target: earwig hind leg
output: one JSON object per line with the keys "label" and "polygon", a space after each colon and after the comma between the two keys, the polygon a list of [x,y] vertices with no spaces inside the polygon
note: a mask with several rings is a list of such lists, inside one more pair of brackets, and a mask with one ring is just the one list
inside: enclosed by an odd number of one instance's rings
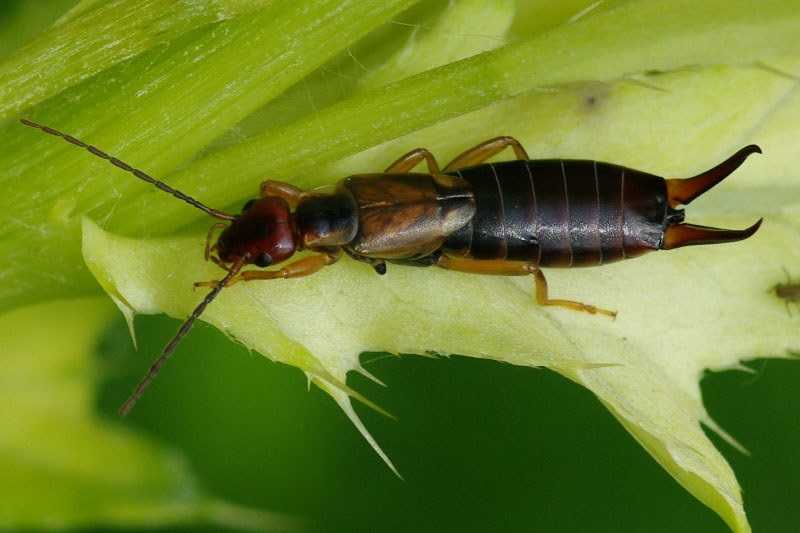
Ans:
{"label": "earwig hind leg", "polygon": [[265,180],[260,187],[260,196],[262,197],[272,196],[282,198],[288,203],[291,208],[295,208],[299,203],[308,193],[290,184],[282,182],[270,180]]}
{"label": "earwig hind leg", "polygon": [[457,258],[444,255],[439,258],[437,265],[446,269],[464,272],[480,274],[506,275],[517,276],[533,274],[535,283],[535,297],[538,304],[548,306],[557,306],[592,314],[603,314],[615,318],[617,314],[616,311],[612,311],[575,301],[549,298],[547,282],[541,270],[535,264],[517,261],[493,260],[478,260],[466,258]]}
{"label": "earwig hind leg", "polygon": [[[337,251],[306,257],[293,262],[278,270],[256,270],[243,272],[234,277],[228,282],[226,286],[230,286],[241,281],[267,280],[274,279],[287,279],[307,276],[315,273],[323,268],[336,262],[341,254]],[[195,282],[194,287],[207,286],[212,287],[216,285],[219,281],[213,280],[204,282]]]}
{"label": "earwig hind leg", "polygon": [[559,299],[550,299],[548,295],[548,287],[546,279],[542,271],[536,267],[530,266],[529,269],[534,276],[536,301],[539,305],[552,306],[557,306],[578,311],[586,312],[592,314],[603,314],[611,317],[615,319],[618,312],[599,308],[595,306],[575,301]]}
{"label": "earwig hind leg", "polygon": [[479,164],[499,153],[506,148],[511,146],[518,160],[528,160],[529,156],[519,141],[512,137],[508,136],[502,136],[494,138],[488,140],[463,152],[455,158],[444,168],[444,172],[454,171]]}
{"label": "earwig hind leg", "polygon": [[385,173],[396,174],[403,174],[409,172],[424,160],[426,162],[428,170],[430,174],[440,174],[441,172],[438,164],[435,158],[431,152],[424,148],[417,148],[405,154],[398,159],[386,168]]}

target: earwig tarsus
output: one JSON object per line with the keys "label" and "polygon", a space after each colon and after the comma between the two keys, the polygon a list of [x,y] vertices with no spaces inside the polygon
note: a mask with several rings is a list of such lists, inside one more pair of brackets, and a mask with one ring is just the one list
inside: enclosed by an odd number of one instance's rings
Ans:
{"label": "earwig tarsus", "polygon": [[[523,146],[513,137],[496,137],[467,150],[441,169],[431,152],[420,147],[402,156],[382,173],[355,175],[340,181],[332,192],[304,191],[284,182],[264,181],[259,199],[250,200],[239,215],[231,215],[211,208],[135,168],[67,134],[24,119],[23,124],[60,137],[225,222],[213,225],[208,234],[204,255],[227,272],[223,279],[194,284],[213,288],[178,331],[119,412],[127,414],[204,309],[224,287],[236,282],[308,276],[337,261],[343,252],[384,275],[387,263],[424,267],[432,266],[469,273],[518,276],[533,275],[537,303],[614,317],[617,313],[572,300],[550,299],[542,267],[596,266],[638,256],[653,250],[739,241],[756,233],[762,220],[743,230],[727,230],[684,223],[684,209],[679,209],[712,188],[739,167],[750,154],[761,151],[757,145],[746,146],[716,167],[689,179],[668,179],[613,164],[583,160],[530,160]],[[265,267],[283,262],[302,249],[316,253],[291,262],[278,270],[241,270],[246,265]],[[485,162],[510,146],[517,159],[498,163]],[[429,173],[410,173],[415,167],[425,161]],[[213,230],[224,227],[216,242],[212,244]]]}

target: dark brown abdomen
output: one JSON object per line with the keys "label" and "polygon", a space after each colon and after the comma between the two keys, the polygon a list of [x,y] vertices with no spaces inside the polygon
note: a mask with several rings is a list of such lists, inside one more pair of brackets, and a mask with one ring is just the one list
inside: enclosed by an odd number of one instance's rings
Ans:
{"label": "dark brown abdomen", "polygon": [[500,259],[533,262],[538,265],[548,267],[594,266],[635,256],[659,247],[663,236],[667,211],[665,181],[659,177],[612,164],[579,160],[532,160],[484,164],[454,172],[472,186],[476,204],[476,213],[469,224],[448,238],[443,247],[444,252],[481,259]]}

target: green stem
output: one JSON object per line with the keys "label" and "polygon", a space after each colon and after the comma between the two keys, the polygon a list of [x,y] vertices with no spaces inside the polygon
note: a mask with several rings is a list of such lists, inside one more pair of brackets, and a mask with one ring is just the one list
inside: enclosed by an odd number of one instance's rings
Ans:
{"label": "green stem", "polygon": [[[748,2],[733,3],[716,0],[698,5],[689,0],[624,4],[619,8],[539,36],[445,66],[350,98],[318,113],[311,120],[289,125],[280,131],[258,136],[200,159],[169,178],[170,183],[185,190],[201,190],[219,206],[233,204],[252,194],[263,175],[316,186],[334,177],[314,175],[314,168],[427,126],[534,89],[584,80],[607,81],[650,70],[672,70],[699,64],[745,64],[800,49],[800,42],[795,37],[800,18],[798,7],[772,1],[769,10],[754,12]],[[147,192],[120,208],[118,229],[142,232],[146,227],[170,229],[187,222],[186,212],[166,198]],[[154,216],[141,219],[132,215],[153,204],[159,206]],[[697,15],[688,20],[684,13],[693,10]]]}
{"label": "green stem", "polygon": [[0,120],[14,116],[23,110],[60,92],[122,61],[160,44],[167,43],[185,33],[201,26],[251,12],[268,4],[267,0],[212,0],[206,9],[199,9],[190,3],[167,0],[151,0],[143,2],[131,2],[116,0],[104,3],[81,4],[68,14],[52,30],[42,34],[0,65],[0,79],[6,80],[0,87]]}
{"label": "green stem", "polygon": [[[81,137],[158,176],[185,162],[215,138],[393,16],[413,4],[414,0],[365,1],[317,0],[306,2],[307,10],[299,10],[292,0],[277,0],[259,12],[203,27],[185,34],[165,48],[157,47],[128,62],[121,63],[39,105],[31,117]],[[0,308],[52,297],[87,293],[96,287],[83,266],[79,253],[79,218],[85,212],[102,221],[138,188],[149,188],[79,150],[13,122],[0,129],[4,147],[0,154],[1,181],[8,193],[1,199],[7,230],[0,240],[0,256],[7,260],[6,279],[17,280],[0,288]],[[149,218],[153,206],[135,214],[136,218]]]}

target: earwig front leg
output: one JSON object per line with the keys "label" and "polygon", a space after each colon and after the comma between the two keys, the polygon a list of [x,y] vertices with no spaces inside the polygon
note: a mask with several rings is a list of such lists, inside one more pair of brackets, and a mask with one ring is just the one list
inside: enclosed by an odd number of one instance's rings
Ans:
{"label": "earwig front leg", "polygon": [[210,260],[224,270],[228,271],[230,269],[229,268],[226,264],[222,262],[220,258],[217,256],[212,255],[211,257],[210,255]]}
{"label": "earwig front leg", "polygon": [[290,184],[271,180],[263,181],[260,187],[260,197],[272,196],[279,197],[285,200],[291,208],[295,208],[298,204],[308,193]]}
{"label": "earwig front leg", "polygon": [[480,164],[497,154],[507,147],[511,146],[517,159],[522,160],[528,160],[529,156],[519,141],[512,137],[508,136],[501,136],[486,141],[474,147],[467,150],[456,157],[444,168],[444,172],[449,172]]}
{"label": "earwig front leg", "polygon": [[[264,271],[256,270],[243,272],[234,277],[228,282],[227,286],[243,281],[278,279],[284,279],[302,277],[316,273],[323,268],[336,262],[340,256],[340,251],[336,251],[307,257],[293,262],[278,270]],[[211,281],[193,283],[195,287],[205,286],[212,287],[219,283],[216,279]]]}
{"label": "earwig front leg", "polygon": [[269,271],[247,271],[242,273],[233,280],[237,281],[246,281],[276,279],[287,279],[307,276],[315,273],[323,268],[336,262],[340,258],[340,253],[337,249],[337,252],[326,253],[303,258],[288,264],[279,270]]}
{"label": "earwig front leg", "polygon": [[440,174],[441,172],[438,164],[435,158],[431,152],[424,148],[417,148],[400,157],[385,170],[386,173],[397,174],[403,174],[409,172],[420,163],[425,160],[430,174]]}
{"label": "earwig front leg", "polygon": [[616,312],[603,309],[590,305],[574,301],[549,298],[547,282],[541,270],[535,264],[517,261],[495,260],[479,260],[467,258],[460,258],[443,255],[436,264],[445,269],[478,274],[503,275],[516,276],[533,274],[535,283],[535,297],[538,304],[548,306],[557,306],[593,314],[599,313],[612,317],[616,317]]}

